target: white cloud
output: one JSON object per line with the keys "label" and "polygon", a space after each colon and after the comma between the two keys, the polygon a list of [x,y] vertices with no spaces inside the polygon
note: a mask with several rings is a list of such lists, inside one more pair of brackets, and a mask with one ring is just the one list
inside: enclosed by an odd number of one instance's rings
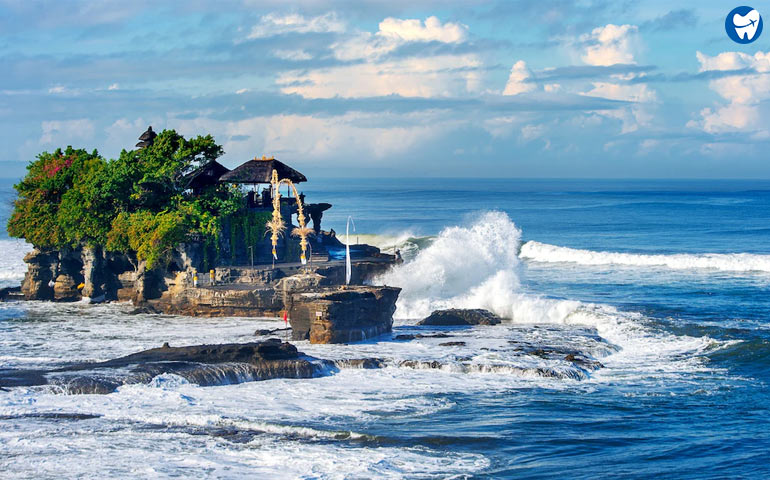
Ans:
{"label": "white cloud", "polygon": [[657,93],[645,84],[618,84],[607,82],[593,82],[591,90],[582,93],[582,95],[604,98],[614,100],[636,102],[653,102],[657,101]]}
{"label": "white cloud", "polygon": [[539,125],[529,124],[522,127],[521,132],[521,136],[523,140],[528,141],[535,139],[544,135],[545,133],[545,125]]}
{"label": "white cloud", "polygon": [[709,82],[709,87],[730,103],[713,108],[705,108],[700,111],[700,119],[690,121],[687,125],[692,128],[700,128],[709,133],[717,133],[733,131],[756,132],[762,128],[759,111],[759,103],[770,98],[770,52],[757,51],[753,56],[742,52],[724,52],[712,57],[697,51],[696,56],[700,64],[700,72],[751,69],[757,72],[731,76],[715,79]]}
{"label": "white cloud", "polygon": [[361,32],[346,40],[336,43],[332,47],[335,57],[341,60],[375,59],[393,51],[404,44],[416,42],[422,42],[461,43],[467,38],[467,27],[461,24],[449,22],[443,25],[438,18],[431,16],[426,19],[424,23],[417,19],[405,19],[387,18],[378,24],[378,31],[373,34],[369,32]]}
{"label": "white cloud", "polygon": [[103,143],[104,147],[100,147],[100,152],[104,149],[104,153],[115,155],[122,149],[132,149],[138,140],[138,137],[147,129],[148,125],[153,125],[155,131],[161,131],[160,126],[163,124],[159,121],[154,121],[147,122],[141,117],[132,121],[126,118],[120,118],[105,128]]}
{"label": "white cloud", "polygon": [[[645,74],[628,73],[611,75],[615,81],[592,82],[590,88],[580,93],[582,95],[619,101],[632,102],[636,104],[616,109],[597,111],[597,115],[621,121],[621,134],[637,131],[642,126],[649,126],[653,118],[649,104],[658,102],[657,92],[645,84],[629,84],[628,81]],[[596,66],[608,66],[618,64],[636,64],[635,53],[640,43],[637,26],[628,24],[620,25],[608,24],[602,27],[595,28],[591,33],[580,37],[581,42],[586,46],[581,58],[586,64]]]}
{"label": "white cloud", "polygon": [[334,56],[341,61],[358,60],[356,64],[307,70],[296,70],[280,74],[276,80],[283,93],[301,95],[308,98],[357,97],[396,95],[415,97],[451,96],[479,90],[481,78],[478,70],[483,64],[475,54],[453,54],[433,55],[416,53],[407,58],[383,59],[384,55],[408,43],[426,42],[459,43],[467,38],[467,26],[450,22],[443,24],[435,16],[424,20],[387,18],[380,22],[376,33],[360,32],[331,46]]}
{"label": "white cloud", "polygon": [[332,160],[338,165],[353,162],[360,164],[362,158],[371,160],[372,164],[391,155],[402,154],[424,143],[431,142],[440,134],[454,127],[458,121],[447,121],[444,113],[429,111],[403,115],[388,115],[364,113],[360,112],[328,117],[317,117],[309,115],[279,115],[254,117],[237,121],[222,121],[203,117],[175,122],[177,130],[184,135],[191,135],[203,132],[211,133],[217,138],[228,138],[241,135],[251,136],[248,142],[225,141],[223,146],[227,154],[222,160],[233,166],[255,155],[270,154],[289,160],[301,158],[308,162],[320,162]]}
{"label": "white cloud", "polygon": [[552,93],[560,91],[562,88],[561,84],[555,83],[551,84],[544,84],[543,88],[545,92]]}
{"label": "white cloud", "polygon": [[636,25],[619,25],[609,24],[602,27],[596,27],[590,34],[584,35],[579,39],[587,45],[585,51],[581,58],[586,64],[598,66],[607,66],[617,64],[628,64],[635,63],[634,52],[635,39],[638,29]]}
{"label": "white cloud", "polygon": [[532,91],[537,87],[532,81],[532,75],[526,64],[523,60],[519,60],[513,65],[507,82],[502,95],[515,95]]}
{"label": "white cloud", "polygon": [[282,34],[291,33],[340,33],[346,31],[346,24],[338,18],[335,12],[330,12],[323,15],[312,17],[308,17],[298,14],[288,14],[284,15],[273,13],[262,16],[257,24],[253,26],[251,31],[247,38],[251,39],[271,37]]}
{"label": "white cloud", "polygon": [[95,129],[93,123],[87,119],[76,119],[78,120],[58,121],[43,121],[41,124],[42,134],[39,140],[39,145],[68,144],[72,144],[72,140],[87,140],[93,138]]}
{"label": "white cloud", "polygon": [[299,61],[313,59],[312,55],[302,49],[290,50],[277,49],[273,51],[273,55],[278,58],[293,61]]}
{"label": "white cloud", "polygon": [[760,72],[770,72],[770,52],[765,52],[757,51],[754,56],[741,52],[723,52],[715,56],[711,57],[698,51],[696,57],[700,63],[700,67],[699,71],[703,72],[708,71],[717,71],[738,70],[746,68],[752,68]]}
{"label": "white cloud", "polygon": [[638,130],[640,126],[649,126],[653,119],[650,105],[658,101],[656,91],[650,88],[645,84],[619,84],[608,82],[593,82],[590,90],[580,93],[583,95],[619,101],[631,102],[635,104],[621,108],[598,111],[597,114],[621,121],[621,134],[629,133]]}
{"label": "white cloud", "polygon": [[443,25],[437,17],[431,16],[426,19],[424,24],[418,19],[400,19],[389,17],[380,22],[378,35],[388,38],[396,39],[405,42],[425,42],[436,41],[444,43],[459,43],[465,41],[467,34],[467,26],[457,23],[449,22]]}
{"label": "white cloud", "polygon": [[489,118],[482,123],[484,128],[493,138],[502,138],[510,136],[513,132],[523,121],[523,119],[517,116],[501,116],[499,117]]}
{"label": "white cloud", "polygon": [[373,96],[382,96],[395,94],[407,97],[424,97],[451,96],[470,91],[477,91],[479,87],[479,77],[477,72],[463,69],[480,67],[482,62],[474,55],[446,55],[423,58],[416,57],[377,63],[370,63],[304,71],[292,71],[279,75],[277,82],[285,94],[298,94],[308,98],[331,98],[337,96],[349,98]]}
{"label": "white cloud", "polygon": [[596,113],[606,117],[615,119],[621,121],[621,134],[624,134],[636,131],[642,126],[650,126],[654,117],[647,106],[643,105],[633,105],[635,106],[612,110],[603,110]]}
{"label": "white cloud", "polygon": [[737,103],[732,103],[715,109],[705,108],[700,112],[701,117],[700,121],[690,121],[686,126],[694,128],[700,128],[709,133],[717,133],[729,131],[737,131],[752,130],[759,120],[759,112],[756,106]]}

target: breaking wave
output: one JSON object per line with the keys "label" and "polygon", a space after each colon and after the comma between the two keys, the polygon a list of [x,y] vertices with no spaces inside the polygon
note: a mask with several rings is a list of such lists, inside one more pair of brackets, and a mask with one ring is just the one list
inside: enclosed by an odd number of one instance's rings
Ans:
{"label": "breaking wave", "polygon": [[4,239],[0,241],[0,251],[3,252],[0,256],[0,288],[16,286],[20,285],[28,266],[22,261],[25,255],[32,250],[32,246],[23,240],[19,239]]}
{"label": "breaking wave", "polygon": [[526,292],[520,282],[521,262],[519,256],[521,232],[505,213],[494,211],[477,215],[477,220],[468,226],[456,226],[444,229],[427,248],[420,250],[412,260],[396,267],[378,279],[381,283],[402,287],[394,317],[405,324],[429,315],[433,310],[449,308],[482,308],[487,309],[517,324],[548,324],[589,326],[602,337],[620,348],[619,352],[610,354],[611,360],[607,365],[641,371],[647,368],[658,371],[662,368],[687,369],[700,369],[699,355],[716,347],[718,343],[707,337],[694,337],[673,335],[654,327],[648,319],[638,313],[620,311],[609,305],[551,298]]}
{"label": "breaking wave", "polygon": [[743,253],[721,254],[673,254],[669,255],[655,254],[637,254],[576,249],[546,244],[534,241],[528,241],[521,248],[520,257],[532,261],[548,263],[574,263],[584,265],[612,265],[664,267],[672,269],[710,269],[722,271],[741,272],[770,272],[770,255],[762,255]]}

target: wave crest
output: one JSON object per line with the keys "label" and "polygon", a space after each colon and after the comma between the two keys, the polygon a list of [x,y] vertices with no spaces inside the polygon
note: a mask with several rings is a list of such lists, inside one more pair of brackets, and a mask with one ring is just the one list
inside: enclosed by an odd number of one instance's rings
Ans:
{"label": "wave crest", "polygon": [[710,253],[706,254],[637,254],[576,249],[546,244],[534,241],[528,241],[521,247],[520,258],[545,263],[571,263],[583,265],[611,265],[663,267],[680,270],[689,269],[707,269],[736,272],[770,272],[770,255],[763,255],[743,253],[721,254]]}

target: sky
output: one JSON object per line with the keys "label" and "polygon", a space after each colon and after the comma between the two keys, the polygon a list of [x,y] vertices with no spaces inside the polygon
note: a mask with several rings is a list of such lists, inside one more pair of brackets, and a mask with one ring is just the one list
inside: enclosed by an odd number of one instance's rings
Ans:
{"label": "sky", "polygon": [[[309,175],[337,177],[706,178],[770,178],[768,151],[770,135],[770,26],[753,44],[735,44],[725,33],[725,17],[737,4],[723,1],[525,0],[495,1],[306,1],[64,1],[0,0],[0,177],[20,176],[38,153],[70,145],[98,151],[109,159],[132,147],[146,127],[174,129],[186,136],[212,134],[225,149],[221,162],[231,168],[255,156],[272,155]],[[752,5],[770,14],[770,1]]]}

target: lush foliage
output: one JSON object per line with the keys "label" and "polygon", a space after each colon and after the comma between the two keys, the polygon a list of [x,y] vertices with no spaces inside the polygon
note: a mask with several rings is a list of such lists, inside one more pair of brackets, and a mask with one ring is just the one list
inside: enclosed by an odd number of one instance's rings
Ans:
{"label": "lush foliage", "polygon": [[265,236],[265,226],[272,216],[272,212],[258,212],[243,210],[230,217],[230,250],[233,261],[234,259],[239,237],[242,240],[243,244],[248,250],[248,247],[255,247]]}
{"label": "lush foliage", "polygon": [[207,244],[220,235],[220,218],[236,214],[243,209],[243,200],[236,188],[223,185],[211,186],[195,197],[187,193],[185,175],[221,155],[223,151],[210,135],[186,139],[171,129],[159,134],[152,145],[143,149],[122,152],[117,160],[106,161],[95,151],[91,153],[70,148],[42,153],[28,167],[28,174],[15,188],[19,194],[7,228],[11,235],[24,238],[38,247],[53,248],[83,244],[101,245],[112,251],[133,252],[151,268],[167,259],[171,250],[189,235],[202,235]]}

